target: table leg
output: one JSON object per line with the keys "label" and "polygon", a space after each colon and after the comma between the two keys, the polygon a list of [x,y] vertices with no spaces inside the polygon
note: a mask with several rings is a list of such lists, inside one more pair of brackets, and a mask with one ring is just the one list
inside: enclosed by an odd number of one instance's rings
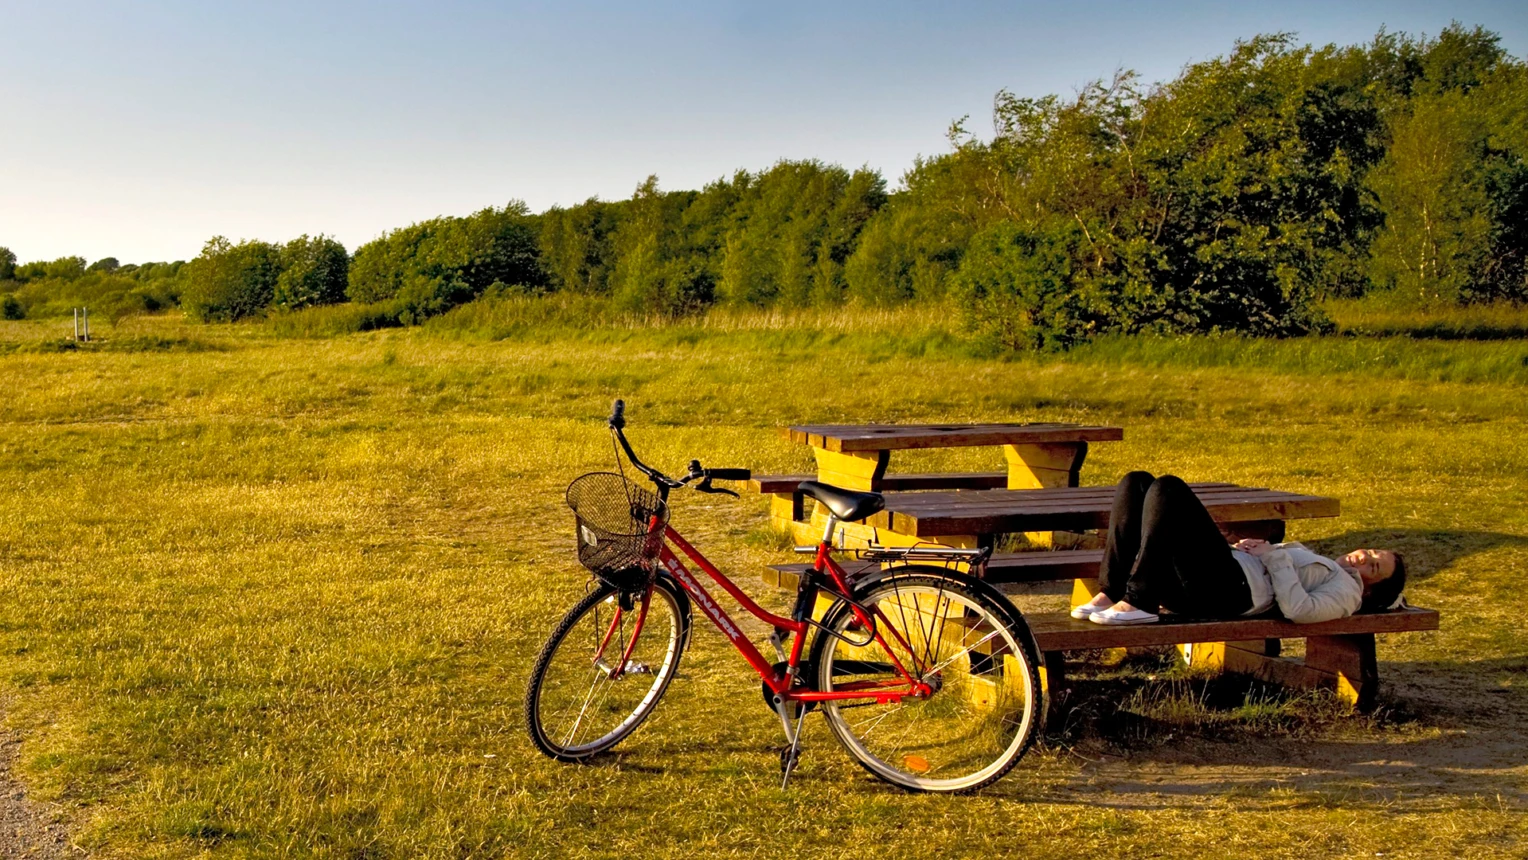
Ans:
{"label": "table leg", "polygon": [[889,461],[890,451],[866,452],[835,452],[815,447],[813,452],[818,464],[818,481],[849,490],[872,491],[878,489],[878,483],[884,477]]}
{"label": "table leg", "polygon": [[[1034,489],[1079,486],[1080,472],[1088,450],[1086,442],[1071,443],[1026,444],[1002,446],[1008,465],[1007,489]],[[1056,532],[1026,532],[1025,537],[1033,546],[1056,549]]]}
{"label": "table leg", "polygon": [[1079,475],[1088,450],[1087,442],[1059,443],[1008,445],[1002,446],[1009,468],[1008,489],[1031,489],[1079,486]]}
{"label": "table leg", "polygon": [[1370,710],[1374,706],[1378,684],[1374,634],[1314,636],[1306,638],[1306,655],[1302,663],[1279,655],[1278,640],[1259,640],[1247,642],[1201,643],[1181,647],[1192,664],[1207,668],[1249,674],[1262,680],[1295,688],[1332,690],[1342,700],[1362,711]]}

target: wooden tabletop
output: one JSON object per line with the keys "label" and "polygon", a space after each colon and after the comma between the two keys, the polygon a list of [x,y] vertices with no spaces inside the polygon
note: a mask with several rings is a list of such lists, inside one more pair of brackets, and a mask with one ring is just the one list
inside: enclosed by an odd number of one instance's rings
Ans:
{"label": "wooden tabletop", "polygon": [[1123,440],[1123,428],[1059,423],[1033,423],[1029,424],[842,425],[804,425],[782,428],[782,434],[794,442],[834,452],[886,451],[890,450],[1103,441]]}
{"label": "wooden tabletop", "polygon": [[[1116,487],[1102,486],[1015,490],[969,490],[958,492],[902,493],[886,495],[886,509],[865,521],[870,525],[917,537],[926,537],[1058,530],[1081,531],[1107,527]],[[1189,485],[1217,522],[1241,522],[1338,516],[1341,507],[1337,499],[1227,484],[1206,483]]]}

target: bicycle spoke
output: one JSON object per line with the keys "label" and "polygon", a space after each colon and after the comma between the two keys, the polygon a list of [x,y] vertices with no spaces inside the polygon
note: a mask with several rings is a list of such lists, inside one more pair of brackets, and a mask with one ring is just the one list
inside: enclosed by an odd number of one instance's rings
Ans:
{"label": "bicycle spoke", "polygon": [[571,727],[568,736],[563,742],[564,746],[572,746],[579,727],[586,716],[591,702],[595,694],[596,689],[600,687],[601,679],[608,679],[608,674],[601,672],[596,672],[593,683],[585,697],[577,718]]}
{"label": "bicycle spoke", "polygon": [[860,729],[868,723],[870,728],[864,728],[862,734],[867,737],[888,717],[901,710],[903,706],[899,704],[894,708],[886,711],[875,717],[863,721],[856,725],[856,729]]}
{"label": "bicycle spoke", "polygon": [[969,654],[972,650],[989,641],[998,635],[998,631],[994,630],[977,642],[964,648],[960,651],[928,670],[923,677],[925,680],[960,657]]}
{"label": "bicycle spoke", "polygon": [[[1037,681],[1035,663],[1009,613],[948,575],[910,573],[863,596],[863,602],[888,627],[876,641],[885,656],[831,640],[819,661],[819,687],[832,691],[905,679],[892,668],[905,647],[909,666],[919,671],[913,678],[928,686],[924,695],[899,695],[894,702],[831,701],[824,709],[830,728],[850,753],[875,774],[907,789],[962,792],[998,779],[1028,747],[1037,725],[1034,698],[1015,689],[1032,690]],[[829,617],[830,629],[841,632],[851,621],[846,607]],[[855,707],[868,708],[864,713],[850,714]],[[990,651],[998,663],[985,659]]]}

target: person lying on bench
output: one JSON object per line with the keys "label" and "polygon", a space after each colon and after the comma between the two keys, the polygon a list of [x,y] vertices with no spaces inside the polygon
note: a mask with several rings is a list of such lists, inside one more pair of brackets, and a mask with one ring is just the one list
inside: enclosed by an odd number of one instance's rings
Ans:
{"label": "person lying on bench", "polygon": [[1320,556],[1298,543],[1271,544],[1261,540],[1243,540],[1230,546],[1208,512],[1186,483],[1171,474],[1158,478],[1140,471],[1128,473],[1117,485],[1100,577],[1101,591],[1089,602],[1072,609],[1072,617],[1102,624],[1138,624],[1156,622],[1162,607],[1187,617],[1224,619],[1262,614],[1276,605],[1286,619],[1299,623],[1312,623],[1344,617],[1359,611],[1401,607],[1406,568],[1402,556],[1389,550],[1359,549],[1335,560]]}

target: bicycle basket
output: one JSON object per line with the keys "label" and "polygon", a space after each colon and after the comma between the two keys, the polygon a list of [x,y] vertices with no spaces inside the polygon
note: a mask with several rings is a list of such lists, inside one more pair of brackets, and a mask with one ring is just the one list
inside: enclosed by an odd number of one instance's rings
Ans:
{"label": "bicycle basket", "polygon": [[576,478],[567,488],[566,499],[576,518],[579,561],[602,580],[619,589],[633,591],[642,589],[651,581],[655,571],[655,560],[662,542],[661,532],[649,535],[649,525],[653,515],[660,513],[661,504],[657,494],[615,473],[593,472]]}

